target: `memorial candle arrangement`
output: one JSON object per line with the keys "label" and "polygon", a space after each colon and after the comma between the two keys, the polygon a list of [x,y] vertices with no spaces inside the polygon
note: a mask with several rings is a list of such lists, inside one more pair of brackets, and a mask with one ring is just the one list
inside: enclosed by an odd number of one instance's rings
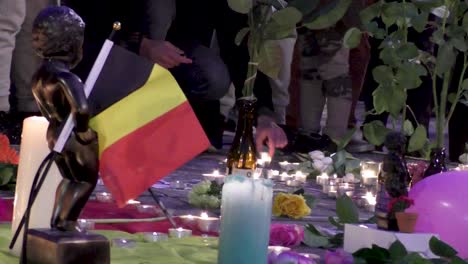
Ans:
{"label": "memorial candle arrangement", "polygon": [[249,178],[237,175],[227,176],[222,192],[221,219],[218,258],[218,263],[222,264],[255,263],[267,263],[268,248],[270,229],[273,191],[271,181],[263,178]]}

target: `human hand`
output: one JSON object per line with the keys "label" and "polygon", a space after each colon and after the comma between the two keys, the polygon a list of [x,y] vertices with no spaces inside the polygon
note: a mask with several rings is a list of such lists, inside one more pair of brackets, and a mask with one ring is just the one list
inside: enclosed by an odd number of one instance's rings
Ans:
{"label": "human hand", "polygon": [[145,57],[165,68],[169,69],[177,66],[181,64],[189,64],[193,61],[185,56],[183,51],[167,41],[159,40],[154,40],[143,38],[142,42],[140,46],[140,54]]}
{"label": "human hand", "polygon": [[256,136],[256,146],[257,150],[261,150],[264,144],[268,145],[268,149],[270,157],[273,157],[276,148],[282,148],[286,146],[288,142],[286,135],[282,128],[278,126],[275,122],[273,118],[266,116],[259,116],[257,121]]}

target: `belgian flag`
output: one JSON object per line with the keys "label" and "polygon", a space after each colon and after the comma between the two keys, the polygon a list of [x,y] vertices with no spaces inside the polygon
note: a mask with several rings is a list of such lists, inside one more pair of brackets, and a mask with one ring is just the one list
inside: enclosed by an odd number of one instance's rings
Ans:
{"label": "belgian flag", "polygon": [[89,95],[88,100],[93,117],[90,121],[90,126],[98,133],[100,158],[100,174],[106,186],[115,198],[119,206],[124,206],[128,200],[136,198],[156,182],[187,162],[203,151],[209,146],[209,142],[190,105],[178,84],[168,70],[114,44],[107,39],[85,84],[85,91]]}

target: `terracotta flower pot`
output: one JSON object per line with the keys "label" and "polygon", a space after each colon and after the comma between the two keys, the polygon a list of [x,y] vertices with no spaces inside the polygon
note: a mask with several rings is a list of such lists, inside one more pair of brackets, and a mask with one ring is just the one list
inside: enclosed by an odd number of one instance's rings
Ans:
{"label": "terracotta flower pot", "polygon": [[397,220],[399,231],[402,232],[406,233],[410,233],[414,232],[414,228],[417,220],[418,219],[418,215],[417,213],[397,212],[395,215]]}

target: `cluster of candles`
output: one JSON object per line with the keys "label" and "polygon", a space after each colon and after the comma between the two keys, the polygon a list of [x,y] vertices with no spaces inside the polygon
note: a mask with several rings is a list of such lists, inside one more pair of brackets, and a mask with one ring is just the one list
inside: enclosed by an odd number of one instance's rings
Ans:
{"label": "cluster of candles", "polygon": [[219,230],[220,219],[217,217],[210,217],[206,212],[202,212],[200,216],[186,215],[180,216],[180,220],[181,219],[183,224],[187,226],[197,226],[200,231],[205,232],[218,232]]}

